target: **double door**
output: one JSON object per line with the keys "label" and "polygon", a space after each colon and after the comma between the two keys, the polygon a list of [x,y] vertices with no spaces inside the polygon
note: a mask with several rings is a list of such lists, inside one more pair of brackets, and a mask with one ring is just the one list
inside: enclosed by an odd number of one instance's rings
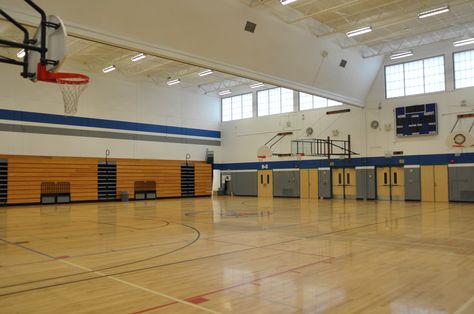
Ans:
{"label": "double door", "polygon": [[448,170],[446,165],[436,165],[434,166],[430,165],[428,166],[421,166],[421,200],[429,202],[447,202],[449,197],[448,196]]}
{"label": "double door", "polygon": [[353,168],[332,168],[333,198],[346,199],[356,199],[356,170]]}
{"label": "double door", "polygon": [[259,170],[258,173],[258,196],[261,197],[273,197],[273,174],[272,170]]}
{"label": "double door", "polygon": [[377,193],[378,199],[385,200],[404,200],[405,189],[404,188],[404,167],[377,167]]}
{"label": "double door", "polygon": [[307,198],[314,199],[318,198],[318,173],[317,169],[300,169],[300,198]]}

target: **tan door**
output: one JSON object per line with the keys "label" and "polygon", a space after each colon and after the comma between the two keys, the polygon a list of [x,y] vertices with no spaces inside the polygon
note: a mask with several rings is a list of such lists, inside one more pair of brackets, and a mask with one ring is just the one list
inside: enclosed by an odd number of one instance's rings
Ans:
{"label": "tan door", "polygon": [[421,201],[426,202],[431,202],[435,201],[435,196],[434,175],[434,167],[430,165],[431,166],[421,166]]}
{"label": "tan door", "polygon": [[378,167],[377,170],[377,193],[378,199],[385,200],[390,200],[390,168],[388,167]]}
{"label": "tan door", "polygon": [[309,169],[300,169],[300,198],[309,198],[309,183],[310,185],[309,178]]}
{"label": "tan door", "polygon": [[332,171],[332,181],[333,197],[337,199],[341,199],[344,198],[344,169],[342,168],[333,168]]}
{"label": "tan door", "polygon": [[391,181],[392,185],[391,190],[391,199],[394,200],[404,200],[404,193],[405,195],[404,186],[404,168],[402,167],[392,167],[391,170]]}
{"label": "tan door", "polygon": [[309,169],[309,197],[312,199],[317,199],[318,197],[318,170],[316,169]]}
{"label": "tan door", "polygon": [[346,168],[344,171],[345,194],[345,198],[348,199],[355,199],[356,197],[356,170],[353,168]]}
{"label": "tan door", "polygon": [[435,201],[438,202],[447,202],[449,201],[448,190],[448,169],[447,165],[438,165],[434,166],[434,189]]}
{"label": "tan door", "polygon": [[272,170],[259,170],[258,173],[258,196],[261,197],[272,197],[273,195],[272,173]]}

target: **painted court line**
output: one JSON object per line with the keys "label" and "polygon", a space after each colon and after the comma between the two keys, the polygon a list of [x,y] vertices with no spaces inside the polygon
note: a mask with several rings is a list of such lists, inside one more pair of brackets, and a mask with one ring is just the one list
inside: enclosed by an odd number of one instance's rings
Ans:
{"label": "painted court line", "polygon": [[176,298],[166,294],[153,290],[147,288],[115,277],[111,276],[101,272],[95,271],[86,267],[76,264],[66,260],[59,260],[60,261],[67,264],[80,269],[90,271],[99,275],[121,283],[153,294],[159,296],[172,300],[177,303],[180,303],[186,305],[211,313],[220,314],[220,312],[214,311],[190,302]]}
{"label": "painted court line", "polygon": [[474,304],[474,296],[472,296],[472,297],[458,308],[453,314],[463,314],[466,309],[471,305]]}
{"label": "painted court line", "polygon": [[[300,266],[287,270],[265,276],[257,279],[253,279],[249,281],[243,282],[230,286],[208,292],[194,296],[188,297],[184,300],[197,300],[202,298],[205,299],[204,297],[207,296],[225,291],[249,284],[257,286],[261,286],[261,284],[257,282],[259,281],[286,273],[293,272],[300,269],[322,263],[330,263],[335,259],[331,257],[326,259],[311,263]],[[171,303],[164,304],[150,308],[141,310],[133,313],[134,314],[139,314],[165,307],[175,304],[177,304],[173,302],[169,302]]]}

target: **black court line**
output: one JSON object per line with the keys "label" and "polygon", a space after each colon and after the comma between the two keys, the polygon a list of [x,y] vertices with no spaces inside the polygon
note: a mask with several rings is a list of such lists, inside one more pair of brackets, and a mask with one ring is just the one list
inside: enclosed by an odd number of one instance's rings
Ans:
{"label": "black court line", "polygon": [[[192,241],[183,246],[165,253],[138,260],[108,267],[82,272],[59,276],[46,278],[27,282],[18,283],[10,285],[5,286],[1,286],[0,289],[3,289],[28,284],[41,282],[59,279],[71,277],[81,275],[94,273],[112,269],[120,267],[127,266],[138,263],[147,261],[163,256],[168,255],[183,249],[193,244],[199,240],[201,236],[201,234],[199,230],[193,227],[184,224],[179,224],[181,225],[193,229],[197,234],[196,238]],[[40,252],[36,252],[36,253],[50,257],[52,259],[56,259],[55,257],[51,257]]]}
{"label": "black court line", "polygon": [[[220,253],[206,256],[173,262],[152,266],[145,267],[111,274],[101,275],[94,277],[76,280],[27,289],[1,294],[0,297],[8,296],[55,287],[98,279],[121,275],[144,271],[164,267],[206,259],[216,257],[262,248],[307,239],[326,236],[334,234],[372,226],[385,223],[387,221],[382,221],[380,222],[372,223],[351,228],[338,230],[331,232],[309,236],[302,238],[287,240],[258,247],[242,249],[224,253]],[[397,219],[405,219],[420,216],[427,213],[418,213],[413,215],[398,217]],[[448,210],[449,208],[438,210],[434,210],[429,213],[433,213]],[[24,283],[25,284],[46,281],[51,279],[45,279],[32,282]],[[97,272],[101,270],[94,270],[92,271],[82,272],[84,274]],[[66,276],[60,276],[52,279],[56,279],[73,276],[71,274]],[[199,230],[193,227],[185,225],[195,230],[200,234]],[[21,284],[16,284],[14,286],[23,285]],[[396,219],[389,219],[392,221]],[[182,249],[178,249],[174,251],[181,250]],[[7,288],[5,287],[0,287],[0,288]]]}
{"label": "black court line", "polygon": [[47,254],[36,250],[25,246],[21,244],[13,242],[7,241],[9,240],[1,239],[0,237],[0,241],[2,241],[8,244],[24,249],[37,254],[47,257],[51,259],[56,259],[56,258]]}

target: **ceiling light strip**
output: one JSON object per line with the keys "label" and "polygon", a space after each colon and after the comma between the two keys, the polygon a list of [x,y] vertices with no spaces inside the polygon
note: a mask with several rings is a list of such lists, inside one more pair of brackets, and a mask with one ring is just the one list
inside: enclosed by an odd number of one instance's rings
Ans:
{"label": "ceiling light strip", "polygon": [[297,1],[298,0],[280,0],[280,3],[283,5],[287,5]]}
{"label": "ceiling light strip", "polygon": [[264,83],[260,82],[252,84],[249,86],[249,87],[253,89],[263,87],[264,85]]}
{"label": "ceiling light strip", "polygon": [[103,74],[104,73],[108,73],[113,71],[116,70],[116,67],[113,65],[106,67],[102,69]]}
{"label": "ceiling light strip", "polygon": [[450,11],[449,6],[444,6],[437,8],[421,12],[417,16],[421,19],[444,13],[448,12]]}
{"label": "ceiling light strip", "polygon": [[142,53],[141,53],[139,54],[138,54],[132,57],[131,60],[131,61],[135,62],[143,59],[147,57]]}
{"label": "ceiling light strip", "polygon": [[469,39],[460,40],[453,43],[454,46],[457,47],[473,44],[474,44],[474,38],[467,38]]}
{"label": "ceiling light strip", "polygon": [[370,26],[366,26],[368,27],[365,27],[358,29],[347,32],[346,35],[348,37],[352,37],[360,35],[367,33],[372,32],[372,27]]}
{"label": "ceiling light strip", "polygon": [[220,96],[231,94],[231,90],[229,89],[221,91],[218,93]]}
{"label": "ceiling light strip", "polygon": [[391,60],[393,60],[407,57],[412,56],[413,56],[413,52],[411,51],[402,51],[404,52],[393,53],[390,57]]}
{"label": "ceiling light strip", "polygon": [[209,75],[213,73],[213,71],[209,69],[207,69],[205,70],[200,72],[197,74],[201,77]]}
{"label": "ceiling light strip", "polygon": [[178,84],[181,82],[180,79],[172,79],[174,80],[169,80],[167,81],[167,85],[170,86]]}

